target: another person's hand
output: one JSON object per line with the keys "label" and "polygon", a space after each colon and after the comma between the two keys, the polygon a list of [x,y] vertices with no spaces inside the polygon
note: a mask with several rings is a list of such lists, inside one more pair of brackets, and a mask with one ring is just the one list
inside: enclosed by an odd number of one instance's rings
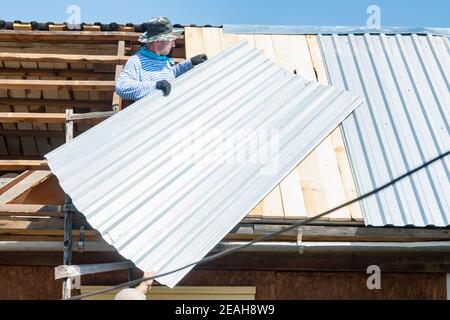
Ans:
{"label": "another person's hand", "polygon": [[[136,289],[145,295],[146,295],[149,290],[150,290],[154,280],[152,278],[151,280],[147,280],[142,282],[139,286],[136,287]],[[145,272],[143,278],[153,277],[155,274],[152,272]]]}
{"label": "another person's hand", "polygon": [[207,61],[208,59],[207,55],[205,54],[202,54],[195,56],[192,58],[191,57],[191,61],[193,65],[194,66],[198,65]]}
{"label": "another person's hand", "polygon": [[156,89],[162,91],[164,96],[168,96],[170,94],[171,90],[171,84],[169,81],[165,80],[161,80],[156,83]]}

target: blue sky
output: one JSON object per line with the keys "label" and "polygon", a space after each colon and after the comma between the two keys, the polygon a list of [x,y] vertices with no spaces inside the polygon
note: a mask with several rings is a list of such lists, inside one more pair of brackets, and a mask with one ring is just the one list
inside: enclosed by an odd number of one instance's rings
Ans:
{"label": "blue sky", "polygon": [[151,17],[162,15],[168,16],[174,23],[189,24],[210,24],[214,25],[229,24],[278,24],[301,25],[331,25],[360,26],[365,25],[368,16],[366,10],[368,6],[374,4],[379,6],[381,10],[381,26],[420,27],[450,27],[450,0],[291,0],[223,0],[219,1],[205,0],[158,0],[135,0],[131,1],[115,0],[42,0],[36,1],[14,0],[3,2],[0,8],[0,20],[44,21],[63,22],[70,16],[66,12],[68,6],[72,4],[80,6],[81,12],[81,21],[90,23],[95,22],[128,22],[139,23],[147,21]]}

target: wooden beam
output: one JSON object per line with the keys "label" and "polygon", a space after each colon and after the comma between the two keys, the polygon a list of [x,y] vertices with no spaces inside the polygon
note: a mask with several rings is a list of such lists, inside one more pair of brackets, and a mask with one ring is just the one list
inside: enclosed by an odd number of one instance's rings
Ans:
{"label": "wooden beam", "polygon": [[[355,227],[333,226],[312,226],[306,225],[301,226],[303,241],[334,241],[371,242],[408,242],[431,241],[445,241],[450,239],[450,229],[446,228],[437,228],[433,229],[423,228],[395,228]],[[257,236],[277,231],[287,227],[280,225],[255,225],[253,233]],[[283,234],[285,240],[292,240],[297,238],[297,230],[292,230]]]}
{"label": "wooden beam", "polygon": [[[64,242],[64,235],[28,235],[24,234],[20,235],[10,234],[12,235],[6,234],[0,234],[0,241],[19,241],[23,242],[44,241],[51,241]],[[85,242],[104,241],[100,234],[92,236],[84,236]],[[48,217],[41,216],[44,218],[50,218]],[[75,241],[79,241],[76,238]]]}
{"label": "wooden beam", "polygon": [[18,123],[23,122],[44,123],[65,123],[65,114],[61,113],[16,113],[10,112],[12,113],[0,113],[0,123]]}
{"label": "wooden beam", "polygon": [[[260,270],[272,272],[277,271],[320,271],[324,272],[339,271],[351,271],[359,273],[365,272],[369,265],[380,265],[382,272],[448,272],[450,254],[441,252],[423,253],[412,252],[399,254],[398,252],[386,252],[374,254],[353,253],[315,254],[300,255],[296,253],[259,253],[237,252],[237,253],[209,263],[199,266],[191,272],[195,273],[201,272],[211,278],[211,270],[248,270],[246,276],[256,270]],[[2,265],[19,266],[48,266],[53,267],[61,263],[61,252],[0,252],[0,260]],[[73,264],[84,264],[126,261],[116,252],[87,252],[81,253],[73,252]],[[123,280],[117,281],[111,281],[110,285],[126,281],[126,271]],[[229,281],[229,274],[226,274],[226,281]],[[324,277],[320,273],[317,278]],[[208,270],[203,272],[197,270]],[[212,282],[217,281],[213,278]],[[368,275],[363,281],[367,279]]]}
{"label": "wooden beam", "polygon": [[57,43],[35,42],[2,42],[0,44],[0,51],[5,52],[32,53],[41,53],[64,54],[72,54],[115,55],[117,51],[116,44],[80,43]]}
{"label": "wooden beam", "polygon": [[[437,241],[448,241],[450,238],[450,229],[446,228],[437,228],[433,229],[425,228],[384,228],[316,226],[302,226],[303,241],[324,242],[414,242]],[[54,236],[63,234],[63,223],[62,219],[36,219],[30,218],[37,216],[62,217],[61,210],[49,211],[48,212],[35,206],[35,210],[25,209],[31,207],[31,205],[4,205],[0,207],[0,215],[2,222],[0,234],[12,236],[26,234],[38,236]],[[256,225],[251,228],[240,228],[236,231],[230,232],[226,237],[227,240],[241,241],[247,241],[255,239],[261,235],[276,231],[286,227],[279,225]],[[82,215],[74,216],[74,229],[84,224],[87,234],[94,236],[98,234],[88,226],[87,222]],[[294,230],[269,240],[274,241],[296,241],[298,233]]]}
{"label": "wooden beam", "polygon": [[[1,187],[0,188],[0,195],[6,192],[11,189],[19,183],[31,175],[32,171],[31,171],[22,172],[22,173],[16,177],[11,181],[5,185]],[[2,205],[1,203],[0,206]]]}
{"label": "wooden beam", "polygon": [[119,30],[123,32],[134,32],[135,30],[134,26],[131,27],[125,26],[122,27],[121,26]]}
{"label": "wooden beam", "polygon": [[55,25],[49,25],[48,28],[49,26],[49,31],[62,31],[66,30],[66,26],[63,24],[57,24]]}
{"label": "wooden beam", "polygon": [[118,112],[114,111],[110,111],[106,112],[97,112],[81,114],[77,114],[68,116],[66,114],[66,120],[73,121],[82,121],[100,119],[108,118],[116,114]]}
{"label": "wooden beam", "polygon": [[109,64],[123,64],[127,62],[129,58],[128,56],[102,55],[80,55],[58,54],[44,54],[18,53],[0,52],[0,60],[3,61],[35,62],[67,63],[86,63]]}
{"label": "wooden beam", "polygon": [[83,27],[83,31],[99,31],[100,33],[101,29],[101,26],[95,25],[84,25]]}
{"label": "wooden beam", "polygon": [[45,170],[36,170],[38,171],[33,171],[25,178],[8,190],[4,192],[0,195],[0,204],[6,204],[12,201],[17,198],[23,193],[25,192],[33,186],[39,183],[48,178],[52,174],[51,171]]}
{"label": "wooden beam", "polygon": [[13,23],[13,26],[14,30],[32,30],[32,28],[31,24],[27,23],[28,24],[17,23]]}
{"label": "wooden beam", "polygon": [[[63,248],[63,242],[49,242],[45,241],[39,242],[27,242],[5,241],[0,241],[0,252],[6,252],[10,251],[15,252],[42,252],[61,251]],[[83,251],[92,252],[114,252],[117,250],[103,241],[99,241],[97,242],[85,242]],[[77,247],[74,245],[72,249],[73,251],[77,251]]]}
{"label": "wooden beam", "polygon": [[0,171],[12,171],[33,170],[49,170],[48,165],[46,160],[0,160]]}
{"label": "wooden beam", "polygon": [[[112,107],[113,110],[117,111],[121,111],[123,106],[123,102],[121,97],[115,92],[113,92]],[[120,56],[124,56],[125,54],[125,41],[119,41],[117,55]],[[123,65],[116,65],[115,76],[115,77],[116,82],[118,78],[123,69]]]}
{"label": "wooden beam", "polygon": [[59,279],[75,277],[84,275],[100,273],[122,270],[130,269],[136,267],[131,261],[125,261],[123,262],[109,263],[99,264],[77,265],[69,265],[71,266],[62,265],[55,268],[55,280]]}
{"label": "wooden beam", "polygon": [[[15,218],[9,217],[0,217],[0,235],[6,235],[10,236],[15,235],[42,236],[60,236],[64,235],[64,218],[56,217],[45,218],[39,217],[19,217]],[[88,224],[80,217],[74,217],[73,226],[73,235],[77,236],[81,235],[79,230],[81,226],[85,226]],[[85,236],[94,237],[100,234],[95,230],[85,227],[83,232]]]}
{"label": "wooden beam", "polygon": [[63,211],[63,210],[62,206],[56,206],[38,205],[16,204],[0,204],[0,212],[5,213],[10,213],[10,215],[14,215],[19,213],[22,214],[26,214],[28,215],[37,213],[41,214],[42,213],[59,213]]}
{"label": "wooden beam", "polygon": [[74,137],[74,125],[73,120],[69,119],[72,115],[73,117],[73,109],[68,109],[67,111],[66,109],[65,120],[65,131],[66,135],[65,137],[66,143],[69,143]]}
{"label": "wooden beam", "polygon": [[4,76],[31,77],[47,76],[52,77],[64,77],[62,78],[79,77],[94,78],[98,80],[113,80],[114,76],[114,73],[106,72],[97,72],[89,70],[77,70],[39,69],[21,69],[5,68],[1,70],[1,75]]}
{"label": "wooden beam", "polygon": [[[12,130],[0,130],[0,136],[7,137],[41,137],[45,138],[64,137],[64,131],[60,130],[61,131],[51,130],[14,130],[10,129]],[[11,159],[9,160],[13,160],[15,159]],[[79,132],[76,133],[79,134]]]}
{"label": "wooden beam", "polygon": [[76,42],[81,43],[116,43],[121,40],[130,41],[137,41],[141,33],[129,32],[108,32],[86,31],[31,31],[9,30],[0,30],[0,41],[21,41],[44,42],[67,42],[72,43]]}
{"label": "wooden beam", "polygon": [[[12,213],[8,211],[9,212],[6,212],[0,211],[0,220],[4,217],[9,217],[7,218],[16,217],[29,217],[27,218],[33,217],[37,217],[37,218],[41,217],[46,218],[51,217],[60,218],[64,218],[64,212],[35,212],[31,213],[23,212],[16,212]],[[5,208],[5,204],[1,207]],[[6,205],[6,207],[10,206],[12,205]],[[19,205],[15,205],[13,206],[17,206]]]}
{"label": "wooden beam", "polygon": [[0,105],[12,106],[21,105],[30,106],[34,106],[57,107],[66,109],[75,108],[86,108],[93,109],[97,111],[107,111],[111,110],[109,101],[100,101],[78,100],[73,100],[51,99],[34,99],[12,98],[0,98]]}
{"label": "wooden beam", "polygon": [[86,81],[64,80],[20,80],[0,79],[0,89],[39,89],[43,90],[47,89],[52,90],[62,90],[85,91],[114,91],[115,87],[115,81]]}
{"label": "wooden beam", "polygon": [[[65,123],[66,119],[66,115],[62,113],[26,113],[12,112],[4,113],[0,112],[0,123],[21,123],[25,122],[38,123]],[[114,112],[104,112],[102,113],[76,114],[70,117],[71,121],[77,120],[77,122],[90,123],[96,123],[100,122],[114,114]],[[96,116],[91,116],[93,114]]]}
{"label": "wooden beam", "polygon": [[4,160],[42,160],[43,158],[43,156],[35,155],[37,156],[32,156],[14,155],[3,155],[0,157]]}

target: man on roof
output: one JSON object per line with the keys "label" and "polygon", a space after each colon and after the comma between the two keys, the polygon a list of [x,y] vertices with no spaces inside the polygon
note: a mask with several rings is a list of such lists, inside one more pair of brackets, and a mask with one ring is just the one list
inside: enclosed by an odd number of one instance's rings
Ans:
{"label": "man on roof", "polygon": [[116,93],[124,99],[136,101],[143,98],[159,89],[166,96],[170,94],[171,90],[171,83],[178,77],[190,70],[195,66],[204,62],[208,59],[204,53],[176,65],[173,59],[168,56],[173,47],[175,47],[175,40],[180,38],[184,29],[175,29],[167,17],[158,17],[149,21],[146,32],[140,36],[139,40],[143,45],[139,52],[129,59],[116,82]]}

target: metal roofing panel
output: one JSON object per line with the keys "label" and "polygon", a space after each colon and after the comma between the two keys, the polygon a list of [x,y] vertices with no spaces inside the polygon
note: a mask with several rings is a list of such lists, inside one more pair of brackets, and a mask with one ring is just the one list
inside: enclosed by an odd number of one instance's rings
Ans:
{"label": "metal roofing panel", "polygon": [[[345,91],[307,81],[280,68],[244,41],[177,79],[170,97],[162,97],[157,93],[143,99],[56,150],[46,155],[50,168],[58,178],[62,187],[72,198],[74,204],[93,227],[99,231],[107,242],[116,247],[120,254],[134,262],[141,269],[160,273],[167,272],[200,260],[237,224],[324,138],[363,101]],[[170,287],[175,286],[190,269],[157,279]],[[230,135],[224,138],[223,131]]]}
{"label": "metal roofing panel", "polygon": [[236,25],[223,25],[224,33],[227,34],[267,34],[280,35],[285,34],[290,35],[331,34],[365,34],[363,33],[378,34],[382,33],[389,34],[429,34],[450,37],[450,28],[421,28],[399,27],[391,27],[369,28],[366,26],[314,26],[308,25],[304,26],[300,25]]}
{"label": "metal roofing panel", "polygon": [[[439,36],[399,35],[342,35],[319,35],[322,52],[331,84],[340,88],[348,90],[365,98],[366,102],[343,123],[343,130],[359,193],[365,193],[426,162],[450,149],[450,100],[449,87],[450,73],[449,44],[448,39]],[[419,226],[448,226],[450,219],[450,176],[449,171],[450,159],[447,158],[369,199],[363,201],[363,212],[366,224],[377,226],[391,225],[400,226],[410,225]]]}

